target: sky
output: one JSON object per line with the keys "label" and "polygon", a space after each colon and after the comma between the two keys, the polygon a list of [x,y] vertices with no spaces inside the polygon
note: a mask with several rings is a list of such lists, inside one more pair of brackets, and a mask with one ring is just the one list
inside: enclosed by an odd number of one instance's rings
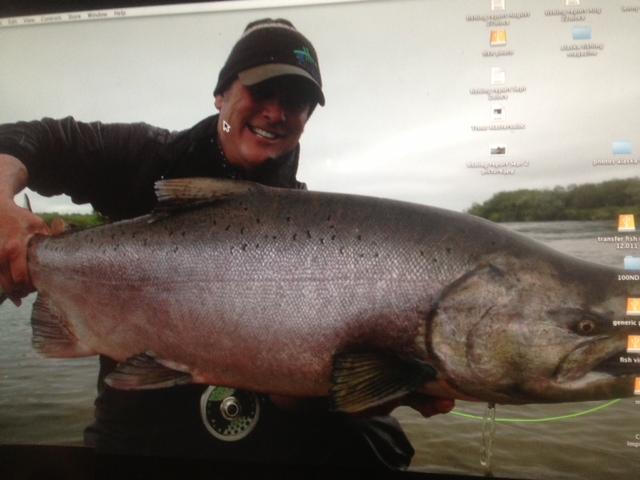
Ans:
{"label": "sky", "polygon": [[[581,0],[580,7],[565,7],[565,0],[504,0],[505,10],[491,10],[492,0],[391,0],[351,2],[308,2],[292,7],[254,8],[271,2],[223,2],[221,11],[5,27],[0,27],[1,100],[0,123],[71,115],[82,121],[125,122],[142,121],[172,130],[184,130],[215,111],[212,94],[219,70],[247,22],[264,17],[286,17],[311,40],[318,52],[327,104],[314,112],[303,135],[299,179],[315,190],[371,195],[428,204],[461,211],[499,191],[575,184],[638,176],[640,156],[640,133],[636,117],[640,107],[640,27],[640,0]],[[35,211],[88,212],[91,207],[74,205],[65,197],[45,198],[29,193]],[[480,89],[509,88],[508,98],[490,100]],[[491,25],[477,16],[506,15],[507,25]],[[615,155],[611,144],[621,141],[627,148]],[[568,56],[567,52],[585,52],[583,57]],[[493,170],[481,166],[494,161]],[[491,148],[506,154],[491,155]],[[490,44],[492,30],[497,42]]]}

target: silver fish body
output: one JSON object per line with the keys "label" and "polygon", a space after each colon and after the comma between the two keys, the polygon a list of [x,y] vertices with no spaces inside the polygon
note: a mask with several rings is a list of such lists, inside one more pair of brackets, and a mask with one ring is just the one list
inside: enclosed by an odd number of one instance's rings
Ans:
{"label": "silver fish body", "polygon": [[[619,353],[630,331],[612,327],[612,320],[623,314],[628,291],[616,280],[617,270],[573,259],[482,219],[436,208],[370,197],[276,189],[250,184],[206,179],[194,192],[189,180],[165,182],[164,186],[179,186],[165,195],[177,204],[160,213],[54,237],[36,237],[29,248],[29,268],[40,298],[34,312],[34,345],[46,355],[63,357],[102,354],[123,362],[124,368],[112,383],[121,388],[154,388],[153,381],[127,381],[141,373],[127,368],[127,361],[142,354],[169,372],[179,372],[183,381],[230,386],[268,393],[299,396],[334,396],[337,408],[354,412],[419,389],[437,395],[512,403],[588,400],[632,395],[635,371],[601,373],[592,371]],[[219,194],[220,185],[231,192]]]}

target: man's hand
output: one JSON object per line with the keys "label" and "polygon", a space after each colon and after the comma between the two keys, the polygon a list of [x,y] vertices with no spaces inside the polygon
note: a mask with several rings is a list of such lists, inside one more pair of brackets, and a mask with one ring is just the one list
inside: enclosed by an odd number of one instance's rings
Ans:
{"label": "man's hand", "polygon": [[20,299],[34,290],[29,274],[27,263],[27,246],[31,237],[36,234],[48,234],[49,230],[45,222],[39,217],[25,209],[17,206],[12,200],[0,202],[0,286],[5,294],[19,307]]}

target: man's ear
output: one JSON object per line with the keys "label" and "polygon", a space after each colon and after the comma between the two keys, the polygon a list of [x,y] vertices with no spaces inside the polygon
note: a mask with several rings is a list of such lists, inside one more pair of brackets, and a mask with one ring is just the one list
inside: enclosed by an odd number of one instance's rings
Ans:
{"label": "man's ear", "polygon": [[219,94],[214,96],[214,104],[217,110],[220,111],[223,105],[224,101],[223,95],[221,94]]}

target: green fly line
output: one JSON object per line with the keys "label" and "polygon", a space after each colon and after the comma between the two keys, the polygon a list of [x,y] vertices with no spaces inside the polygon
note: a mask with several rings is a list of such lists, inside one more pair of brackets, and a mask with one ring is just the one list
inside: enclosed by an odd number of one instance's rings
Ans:
{"label": "green fly line", "polygon": [[[563,420],[575,418],[597,412],[615,404],[619,402],[622,399],[615,399],[598,406],[577,412],[556,416],[531,419],[517,418],[495,418],[495,422],[510,423],[539,423]],[[450,414],[465,418],[477,420],[483,420],[483,416],[474,415],[459,411],[452,411]]]}

